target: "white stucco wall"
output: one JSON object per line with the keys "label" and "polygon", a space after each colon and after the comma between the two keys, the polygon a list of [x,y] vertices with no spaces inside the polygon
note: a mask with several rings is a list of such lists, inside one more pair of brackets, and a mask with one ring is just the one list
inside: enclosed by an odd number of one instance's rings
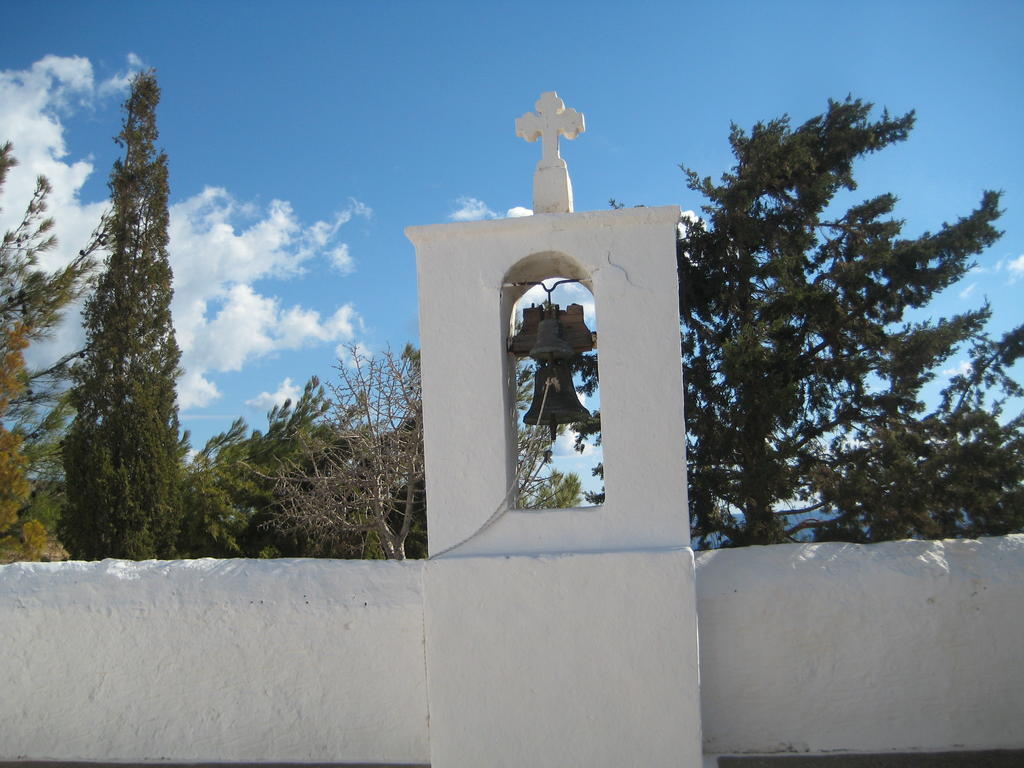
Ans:
{"label": "white stucco wall", "polygon": [[701,761],[692,551],[686,548],[660,551],[525,556],[444,558],[430,562],[426,571],[428,684],[431,716],[431,763],[434,768],[567,768],[574,766],[697,768]]}
{"label": "white stucco wall", "polygon": [[795,751],[886,751],[1024,747],[1024,535],[961,541],[906,541],[863,546],[847,544],[785,545],[698,553],[696,559],[704,751],[715,753]]}
{"label": "white stucco wall", "polygon": [[[544,719],[545,708],[572,706],[581,724],[564,743],[606,730],[616,707],[627,716],[666,694],[646,698],[626,684],[666,669],[663,683],[686,686],[686,590],[674,590],[682,560],[639,552],[537,557],[451,558],[425,563],[223,560],[25,564],[0,566],[0,759],[430,762],[422,579],[435,599],[428,620],[434,629],[432,677],[451,681],[445,706],[479,719],[491,707],[508,723]],[[708,753],[1024,748],[1024,535],[971,541],[790,545],[696,553],[703,743]],[[495,699],[458,701],[458,692],[472,682]],[[530,698],[535,683],[555,680],[554,694]]]}
{"label": "white stucco wall", "polygon": [[389,762],[422,764],[429,762],[421,589],[422,562],[406,563],[312,560],[204,560],[192,561],[21,563],[0,568],[0,759]]}

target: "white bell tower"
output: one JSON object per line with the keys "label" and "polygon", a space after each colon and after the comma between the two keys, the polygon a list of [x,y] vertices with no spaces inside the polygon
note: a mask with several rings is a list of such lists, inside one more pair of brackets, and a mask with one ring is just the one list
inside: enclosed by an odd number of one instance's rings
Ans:
{"label": "white bell tower", "polygon": [[[548,92],[537,103],[540,114],[518,119],[516,132],[528,139],[541,137],[545,151],[535,179],[535,210],[558,211],[519,218],[410,227],[405,232],[417,248],[429,547],[425,587],[432,766],[699,766],[700,742],[695,601],[686,496],[682,381],[675,240],[680,211],[675,206],[572,213],[571,185],[557,146],[557,135],[575,136],[583,130],[583,117]],[[525,289],[511,284],[557,276],[579,279],[592,291],[601,323],[599,342],[602,433],[606,502],[600,507],[546,510],[509,510],[516,452],[514,360],[507,350],[514,305]],[[548,183],[552,168],[564,170],[565,184]]]}

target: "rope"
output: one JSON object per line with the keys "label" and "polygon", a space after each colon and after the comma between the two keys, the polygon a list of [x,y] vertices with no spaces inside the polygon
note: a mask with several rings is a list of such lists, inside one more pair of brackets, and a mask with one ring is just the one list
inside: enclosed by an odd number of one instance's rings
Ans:
{"label": "rope", "polygon": [[[518,469],[512,482],[494,511],[484,523],[469,535],[439,552],[429,556],[428,560],[440,558],[470,541],[482,533],[490,527],[508,511],[511,497],[514,491],[518,489],[521,477]],[[550,376],[546,381],[537,420],[540,426],[543,415],[549,390],[554,379]]]}

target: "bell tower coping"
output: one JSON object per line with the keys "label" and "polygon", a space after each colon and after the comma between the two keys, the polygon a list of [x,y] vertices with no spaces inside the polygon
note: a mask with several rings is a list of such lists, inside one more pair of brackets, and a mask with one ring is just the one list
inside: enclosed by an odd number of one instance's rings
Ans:
{"label": "bell tower coping", "polygon": [[[680,211],[677,205],[408,227],[405,233],[416,247],[419,284],[429,548],[432,557],[451,549],[451,555],[605,551],[688,546],[689,530],[686,502],[684,431],[675,240]],[[596,508],[509,512],[495,516],[515,479],[515,401],[506,346],[512,308],[523,289],[504,287],[511,270],[526,263],[529,274],[551,276],[574,264],[586,273],[602,323],[599,345],[606,503]]]}

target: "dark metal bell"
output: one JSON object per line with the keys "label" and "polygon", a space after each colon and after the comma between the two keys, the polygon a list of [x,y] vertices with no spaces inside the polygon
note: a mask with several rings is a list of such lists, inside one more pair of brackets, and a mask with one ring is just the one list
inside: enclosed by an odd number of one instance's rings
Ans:
{"label": "dark metal bell", "polygon": [[548,425],[551,429],[551,438],[555,439],[558,425],[575,423],[589,418],[591,414],[579,400],[573,385],[571,369],[565,359],[539,365],[535,377],[535,391],[532,404],[522,420],[528,425]]}
{"label": "dark metal bell", "polygon": [[561,327],[562,335],[571,347],[573,354],[588,352],[596,348],[596,334],[590,331],[584,320],[583,306],[579,304],[571,304],[562,311],[557,305],[545,306],[534,305],[523,310],[522,322],[518,332],[508,340],[508,350],[518,357],[529,355],[537,343],[539,326],[543,319],[556,317]]}
{"label": "dark metal bell", "polygon": [[574,352],[570,343],[566,340],[563,326],[557,317],[557,306],[555,312],[540,321],[537,332],[537,339],[535,345],[531,348],[529,353],[531,357],[539,362],[549,362],[559,360],[567,360],[573,356]]}

